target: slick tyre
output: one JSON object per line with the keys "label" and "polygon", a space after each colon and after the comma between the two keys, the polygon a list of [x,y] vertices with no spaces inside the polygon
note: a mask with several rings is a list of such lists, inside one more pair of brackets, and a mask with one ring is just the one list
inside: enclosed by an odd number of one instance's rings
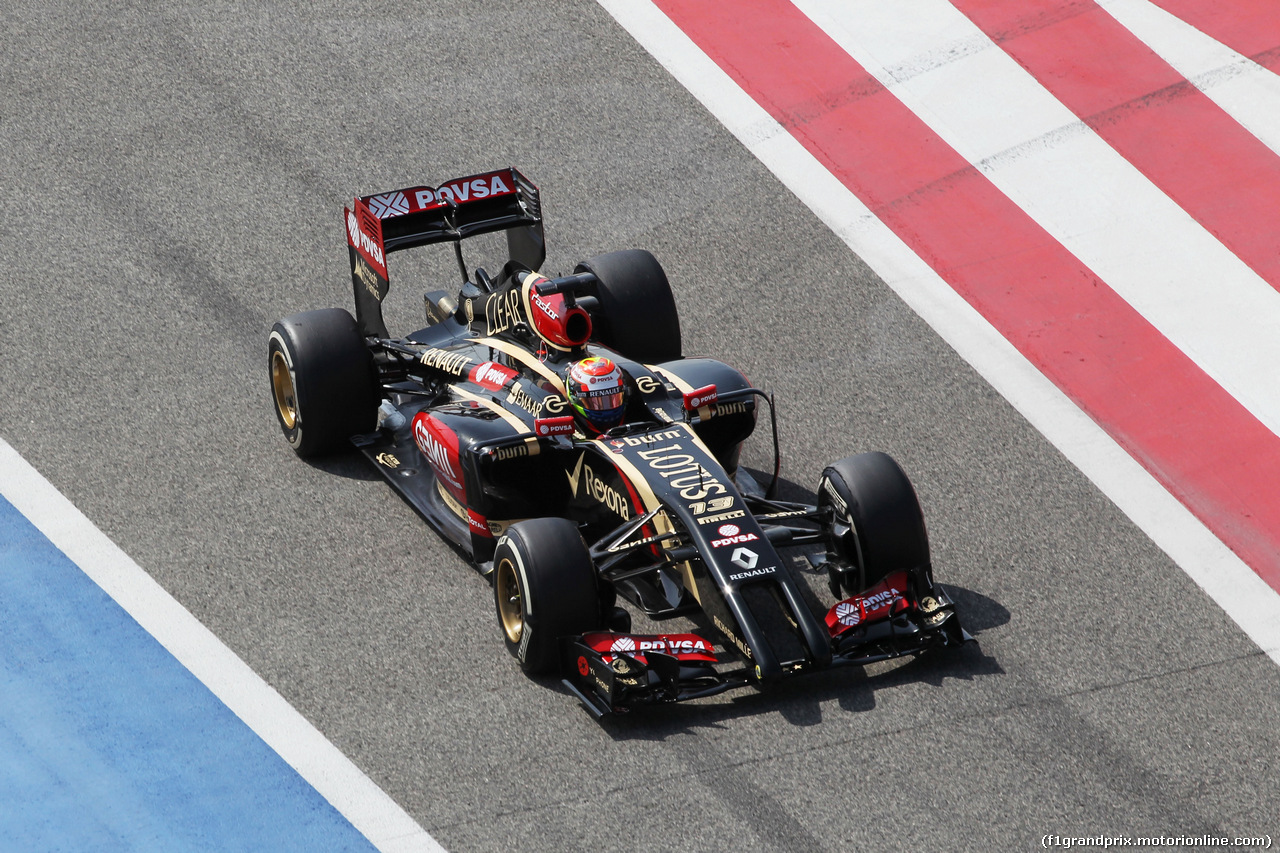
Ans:
{"label": "slick tyre", "polygon": [[300,456],[309,457],[328,453],[347,447],[347,439],[354,434],[372,431],[375,427],[378,401],[372,357],[351,314],[342,309],[323,309],[291,315],[274,324],[270,333],[268,353],[271,388],[278,422],[287,440]]}
{"label": "slick tyre", "polygon": [[494,556],[494,597],[499,622],[506,647],[528,675],[545,675],[559,671],[559,637],[581,634],[598,627],[602,623],[598,578],[587,547],[575,525],[566,519],[544,518],[520,522],[511,526],[497,543]]}
{"label": "slick tyre", "polygon": [[860,593],[896,570],[928,570],[930,555],[927,533],[920,504],[908,477],[889,455],[873,451],[845,458],[825,468],[818,485],[818,505],[833,509],[832,521],[826,531],[829,560],[843,567],[839,582],[849,596]]}
{"label": "slick tyre", "polygon": [[626,357],[640,362],[655,363],[682,358],[682,347],[680,325],[675,301],[665,272],[656,258],[647,250],[624,250],[597,256],[578,265],[574,273],[593,272],[598,280],[597,291],[600,307],[593,315],[597,339]]}

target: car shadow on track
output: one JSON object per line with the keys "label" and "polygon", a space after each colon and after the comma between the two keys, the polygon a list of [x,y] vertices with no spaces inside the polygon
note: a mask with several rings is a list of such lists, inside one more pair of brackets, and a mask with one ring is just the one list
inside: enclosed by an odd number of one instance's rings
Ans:
{"label": "car shadow on track", "polygon": [[379,481],[383,478],[375,471],[370,463],[360,452],[354,450],[326,456],[305,458],[301,459],[313,468],[326,473],[352,480],[369,481]]}
{"label": "car shadow on track", "polygon": [[948,681],[973,681],[980,677],[1006,674],[998,660],[982,651],[980,634],[1010,622],[1010,612],[993,599],[971,590],[945,585],[956,601],[963,623],[977,641],[955,649],[943,649],[914,657],[867,667],[850,666],[790,679],[761,692],[748,688],[713,699],[683,704],[643,708],[628,714],[602,718],[601,729],[615,741],[640,740],[661,740],[702,727],[720,727],[731,719],[777,713],[795,727],[818,725],[833,712],[832,703],[845,714],[875,710],[877,692],[921,685],[948,690]]}
{"label": "car shadow on track", "polygon": [[[995,659],[981,650],[981,634],[1009,623],[1012,614],[1003,605],[982,593],[942,581],[941,585],[954,597],[962,625],[978,640],[957,649],[946,649],[866,667],[849,666],[786,680],[764,691],[746,688],[713,698],[684,704],[642,708],[628,714],[605,717],[599,722],[603,731],[615,740],[662,740],[701,727],[717,727],[731,719],[777,713],[794,726],[820,725],[833,702],[843,712],[865,712],[876,708],[876,692],[923,684],[942,689],[948,680],[972,681],[981,676],[1003,675],[1005,671]],[[780,551],[801,583],[801,591],[817,614],[825,613],[828,599],[826,570],[809,562],[803,554],[823,551],[822,545],[802,548],[782,547]],[[817,500],[815,491],[785,478],[779,478],[776,493],[778,500],[812,504]],[[687,616],[696,631],[715,637],[710,621],[700,613]],[[670,625],[652,624],[641,618],[637,630],[655,631],[672,630]],[[749,467],[748,471],[762,487],[768,485],[771,475]],[[548,686],[569,695],[559,684],[548,682]]]}
{"label": "car shadow on track", "polygon": [[[815,491],[807,486],[801,485],[780,475],[775,488],[775,496],[777,500],[814,504],[817,500],[817,495]],[[762,488],[767,489],[772,479],[772,472],[759,469],[742,464],[740,470],[746,472]]]}

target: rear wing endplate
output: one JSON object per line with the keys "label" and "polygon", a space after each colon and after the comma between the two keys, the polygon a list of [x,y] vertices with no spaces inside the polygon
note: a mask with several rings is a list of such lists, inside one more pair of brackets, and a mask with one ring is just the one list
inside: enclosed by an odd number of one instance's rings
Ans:
{"label": "rear wing endplate", "polygon": [[419,186],[358,198],[344,211],[358,324],[365,336],[389,337],[382,315],[382,303],[389,289],[386,255],[392,252],[440,242],[457,242],[475,235],[506,230],[510,257],[531,270],[540,269],[546,257],[538,189],[514,167],[452,180],[437,187]]}

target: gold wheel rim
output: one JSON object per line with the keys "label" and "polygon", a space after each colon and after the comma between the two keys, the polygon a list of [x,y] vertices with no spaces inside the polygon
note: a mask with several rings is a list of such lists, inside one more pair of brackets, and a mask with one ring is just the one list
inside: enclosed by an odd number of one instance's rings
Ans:
{"label": "gold wheel rim", "polygon": [[523,619],[522,596],[515,567],[509,558],[505,558],[500,561],[496,571],[495,581],[497,593],[496,597],[500,620],[508,641],[515,645],[520,642],[523,632]]}
{"label": "gold wheel rim", "polygon": [[299,420],[293,378],[287,362],[282,352],[278,350],[272,354],[271,369],[273,393],[281,421],[287,430],[295,429]]}

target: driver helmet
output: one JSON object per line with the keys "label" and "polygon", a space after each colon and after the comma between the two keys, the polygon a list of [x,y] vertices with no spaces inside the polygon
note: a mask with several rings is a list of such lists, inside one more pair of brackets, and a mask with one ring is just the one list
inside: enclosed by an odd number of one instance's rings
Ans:
{"label": "driver helmet", "polygon": [[566,383],[569,400],[579,421],[593,433],[601,433],[621,423],[627,399],[627,389],[625,373],[608,357],[590,357],[577,362],[570,369]]}

